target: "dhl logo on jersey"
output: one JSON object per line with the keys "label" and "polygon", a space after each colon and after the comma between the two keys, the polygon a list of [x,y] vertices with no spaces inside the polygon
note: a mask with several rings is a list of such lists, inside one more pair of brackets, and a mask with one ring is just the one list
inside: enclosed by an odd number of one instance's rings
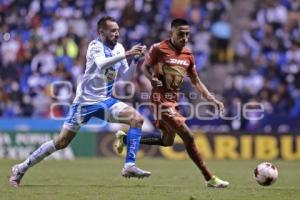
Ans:
{"label": "dhl logo on jersey", "polygon": [[185,60],[175,59],[176,58],[171,58],[165,62],[168,62],[166,63],[172,64],[176,64],[180,65],[189,66],[189,62]]}

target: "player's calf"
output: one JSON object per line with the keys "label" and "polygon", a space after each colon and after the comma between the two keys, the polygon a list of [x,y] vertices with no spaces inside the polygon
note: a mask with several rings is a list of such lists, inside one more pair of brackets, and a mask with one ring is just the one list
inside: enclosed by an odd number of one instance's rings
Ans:
{"label": "player's calf", "polygon": [[60,150],[66,148],[70,143],[74,137],[75,137],[76,133],[70,130],[66,129],[62,129],[61,133],[55,138],[53,142],[54,142],[54,145],[56,150]]}
{"label": "player's calf", "polygon": [[162,138],[162,142],[161,146],[168,147],[169,146],[173,146],[174,142],[174,138],[172,139],[168,139]]}

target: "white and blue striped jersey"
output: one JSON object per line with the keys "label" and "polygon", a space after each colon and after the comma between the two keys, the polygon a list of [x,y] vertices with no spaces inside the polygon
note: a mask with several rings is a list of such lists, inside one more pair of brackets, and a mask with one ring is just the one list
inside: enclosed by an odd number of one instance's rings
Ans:
{"label": "white and blue striped jersey", "polygon": [[111,97],[114,84],[116,78],[120,67],[128,68],[129,67],[126,59],[125,58],[114,64],[110,66],[102,67],[97,66],[95,59],[101,60],[118,55],[122,54],[123,55],[125,54],[125,50],[122,44],[118,43],[115,46],[112,50],[101,42],[99,39],[90,42],[87,50],[86,61],[86,67],[84,75],[80,78],[79,78],[76,92],[76,96],[73,103],[82,103],[86,104],[100,102],[106,100]]}

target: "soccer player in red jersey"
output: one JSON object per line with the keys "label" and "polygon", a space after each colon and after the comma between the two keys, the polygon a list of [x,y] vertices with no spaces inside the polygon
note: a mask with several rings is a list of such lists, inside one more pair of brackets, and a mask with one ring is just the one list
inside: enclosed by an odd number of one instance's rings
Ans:
{"label": "soccer player in red jersey", "polygon": [[[217,100],[208,90],[200,80],[196,71],[194,58],[192,52],[186,47],[189,37],[190,29],[187,21],[183,19],[176,19],[172,21],[171,28],[171,39],[152,45],[147,55],[143,64],[143,71],[152,84],[151,101],[153,103],[152,110],[155,116],[156,122],[156,126],[162,131],[162,137],[158,138],[143,138],[143,135],[140,143],[145,144],[167,146],[173,145],[176,133],[181,137],[183,141],[189,156],[201,171],[206,181],[207,186],[221,188],[229,186],[229,182],[224,181],[213,175],[206,165],[201,155],[196,146],[192,131],[188,127],[185,122],[185,118],[179,113],[177,107],[178,105],[177,100],[178,90],[185,76],[188,75],[192,83],[196,88],[196,89],[207,101],[212,102],[217,106],[220,112],[222,112],[224,108],[223,103]],[[118,145],[118,149],[122,148],[123,142],[126,137],[124,134],[117,133]]]}

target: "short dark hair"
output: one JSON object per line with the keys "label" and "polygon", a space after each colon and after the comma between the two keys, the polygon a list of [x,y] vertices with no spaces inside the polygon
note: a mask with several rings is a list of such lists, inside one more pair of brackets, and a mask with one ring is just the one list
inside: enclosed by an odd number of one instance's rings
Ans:
{"label": "short dark hair", "polygon": [[178,26],[182,26],[189,25],[187,21],[187,20],[181,18],[177,18],[173,20],[171,24],[171,28],[178,27]]}
{"label": "short dark hair", "polygon": [[97,23],[97,31],[99,32],[100,29],[104,29],[106,26],[106,21],[111,21],[116,22],[116,19],[110,16],[105,16],[101,18],[100,18],[98,22]]}

